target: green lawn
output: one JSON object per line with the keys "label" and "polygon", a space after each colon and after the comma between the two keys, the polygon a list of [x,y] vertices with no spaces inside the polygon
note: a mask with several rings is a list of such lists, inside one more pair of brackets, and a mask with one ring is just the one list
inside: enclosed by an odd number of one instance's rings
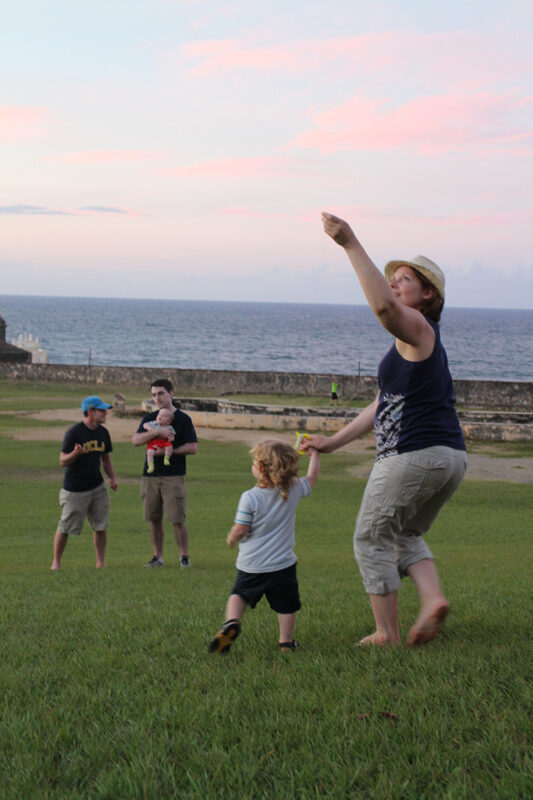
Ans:
{"label": "green lawn", "polygon": [[[26,411],[59,408],[78,405],[82,397],[98,392],[109,403],[116,392],[123,393],[129,406],[140,405],[141,401],[150,397],[150,388],[144,385],[96,387],[92,384],[35,383],[30,381],[11,381],[3,379],[0,382],[0,411],[12,411],[23,407]],[[330,407],[330,397],[317,397],[282,395],[228,393],[223,395],[223,399],[252,404],[268,404],[298,407]],[[369,401],[350,400],[341,397],[339,401],[340,407],[352,408],[367,406]],[[193,392],[185,396],[199,396]],[[202,396],[209,397],[214,395],[203,393]],[[180,397],[180,392],[176,390],[176,397]]]}
{"label": "green lawn", "polygon": [[[180,570],[176,548],[168,535],[163,570],[142,569],[151,554],[140,505],[138,479],[144,453],[128,444],[117,443],[113,457],[120,488],[113,494],[106,570],[95,570],[90,528],[68,543],[60,573],[49,572],[61,477],[57,443],[14,441],[6,415],[0,415],[1,579],[0,614],[2,637],[0,720],[0,796],[2,800],[201,800],[272,800],[326,798],[427,799],[530,798],[532,789],[527,758],[531,559],[531,485],[466,482],[443,511],[428,537],[453,609],[440,637],[414,650],[354,650],[353,643],[372,630],[371,612],[354,563],[351,543],[353,522],[364,485],[347,474],[355,459],[344,454],[322,457],[322,475],[310,499],[302,502],[297,515],[297,547],[302,603],[295,634],[302,647],[294,655],[277,653],[277,621],[265,601],[245,616],[242,634],[227,657],[208,655],[207,644],[222,621],[225,602],[233,581],[235,552],[224,545],[239,495],[252,484],[247,447],[201,440],[198,456],[189,459],[188,491],[192,570]],[[401,625],[405,635],[418,609],[413,587],[406,581],[401,592]],[[39,385],[31,396],[38,401],[62,401],[58,408],[69,406],[63,395],[42,393]]]}
{"label": "green lawn", "polygon": [[150,396],[150,388],[145,386],[96,386],[92,384],[65,383],[49,382],[37,383],[30,381],[18,381],[2,379],[0,383],[0,412],[21,410],[30,411],[72,407],[78,406],[84,396],[99,394],[110,403],[115,393],[119,392],[125,395],[130,405],[139,405],[142,400]]}

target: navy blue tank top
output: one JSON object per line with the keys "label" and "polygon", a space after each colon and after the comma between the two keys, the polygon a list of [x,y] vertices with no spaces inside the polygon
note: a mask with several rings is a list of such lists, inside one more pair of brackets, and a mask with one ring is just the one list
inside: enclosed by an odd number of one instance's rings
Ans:
{"label": "navy blue tank top", "polygon": [[445,350],[441,343],[438,325],[428,318],[435,333],[435,342],[433,352],[427,359],[417,362],[408,361],[399,354],[394,344],[380,363],[378,371],[379,401],[374,423],[377,451],[377,460],[393,455],[439,445],[443,445],[459,450],[465,450],[465,444],[456,411],[452,380]]}

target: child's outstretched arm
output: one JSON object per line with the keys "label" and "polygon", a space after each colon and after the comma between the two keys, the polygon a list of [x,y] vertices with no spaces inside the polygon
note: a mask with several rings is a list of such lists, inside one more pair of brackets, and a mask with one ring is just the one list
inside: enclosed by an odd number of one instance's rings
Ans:
{"label": "child's outstretched arm", "polygon": [[306,452],[309,458],[309,464],[307,473],[306,478],[311,487],[315,484],[319,476],[320,468],[320,460],[318,451],[311,447],[306,448]]}
{"label": "child's outstretched arm", "polygon": [[248,535],[250,530],[250,526],[239,523],[235,523],[232,528],[227,537],[226,542],[229,547],[233,546],[244,538]]}

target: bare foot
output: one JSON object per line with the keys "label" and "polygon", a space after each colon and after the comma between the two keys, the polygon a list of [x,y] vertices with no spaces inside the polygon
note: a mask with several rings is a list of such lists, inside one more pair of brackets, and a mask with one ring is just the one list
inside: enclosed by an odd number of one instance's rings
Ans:
{"label": "bare foot", "polygon": [[435,638],[449,611],[449,605],[445,599],[436,604],[427,612],[423,612],[410,631],[406,642],[406,646],[410,647],[428,642]]}
{"label": "bare foot", "polygon": [[53,563],[50,569],[52,570],[50,571],[56,571],[60,569],[60,565],[58,564]]}
{"label": "bare foot", "polygon": [[370,646],[389,647],[398,646],[402,643],[399,638],[393,640],[382,634],[375,632],[375,633],[365,637],[356,643],[355,647],[366,647]]}

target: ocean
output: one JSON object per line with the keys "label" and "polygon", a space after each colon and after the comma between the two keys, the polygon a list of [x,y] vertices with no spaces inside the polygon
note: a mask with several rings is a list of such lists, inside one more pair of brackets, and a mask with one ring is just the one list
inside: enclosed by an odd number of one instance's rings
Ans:
{"label": "ocean", "polygon": [[[9,343],[20,334],[37,335],[41,347],[48,350],[50,363],[130,366],[155,366],[175,368],[272,371],[376,375],[379,362],[393,340],[366,306],[309,304],[47,297],[0,295],[0,313],[7,325],[6,338]],[[533,310],[512,310],[445,308],[441,326],[442,339],[447,351],[452,374],[455,378],[524,381],[533,381]]]}

